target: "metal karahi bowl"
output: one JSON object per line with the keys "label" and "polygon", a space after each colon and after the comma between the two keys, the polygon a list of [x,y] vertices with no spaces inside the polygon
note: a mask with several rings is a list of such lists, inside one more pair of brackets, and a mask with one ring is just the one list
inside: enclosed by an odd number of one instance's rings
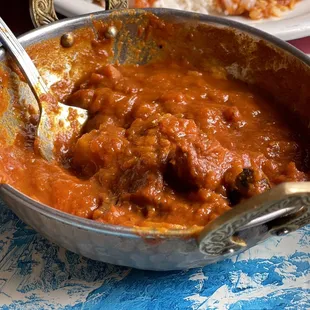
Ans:
{"label": "metal karahi bowl", "polygon": [[[199,236],[193,235],[191,231],[155,231],[104,224],[65,213],[42,204],[30,198],[8,185],[0,185],[0,196],[18,217],[48,239],[65,248],[92,259],[115,264],[150,270],[171,270],[184,269],[202,266],[218,261],[241,252],[272,236],[286,234],[308,224],[310,220],[310,181],[301,183],[284,183],[263,194],[252,198],[235,207],[206,226]],[[36,55],[35,62],[49,86],[62,79],[68,79],[68,70],[76,59],[78,44],[74,44],[69,48],[65,49],[60,46],[61,37],[69,32],[75,35],[85,27],[90,34],[95,32],[94,21],[102,21],[117,28],[117,34],[114,39],[114,57],[110,62],[131,63],[145,63],[157,57],[157,53],[151,53],[158,45],[157,36],[136,36],[138,27],[147,24],[151,14],[168,23],[176,23],[180,26],[197,34],[203,34],[200,49],[209,50],[209,56],[216,60],[235,78],[257,85],[278,98],[279,103],[292,110],[297,114],[301,121],[308,125],[310,118],[310,110],[307,106],[310,102],[310,61],[308,57],[288,44],[274,37],[245,25],[215,17],[167,9],[151,9],[149,10],[124,10],[116,12],[102,12],[59,21],[32,31],[20,37],[20,41],[24,47],[30,47],[31,56],[37,50],[46,51]],[[22,124],[10,112],[13,102],[34,102],[28,86],[13,73],[5,61],[5,51],[0,48],[0,70],[5,70],[11,74],[11,78],[18,87],[6,91],[11,100],[6,112],[0,115],[0,130],[9,129],[10,135],[7,144],[12,143]],[[178,37],[166,44],[179,44],[179,48],[187,45],[187,37],[179,32]],[[61,73],[58,77],[53,70],[56,66]],[[164,53],[165,48],[161,48],[158,53]],[[78,69],[74,78],[78,79]],[[47,47],[49,56],[45,57]],[[195,52],[195,47],[190,48]],[[194,31],[199,28],[199,32]]]}

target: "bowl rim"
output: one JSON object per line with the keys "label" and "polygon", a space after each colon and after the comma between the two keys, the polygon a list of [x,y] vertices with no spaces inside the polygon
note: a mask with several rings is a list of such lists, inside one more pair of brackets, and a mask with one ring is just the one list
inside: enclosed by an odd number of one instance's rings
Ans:
{"label": "bowl rim", "polygon": [[[93,220],[80,217],[64,212],[39,202],[29,197],[13,187],[6,184],[0,184],[0,195],[5,202],[7,196],[18,201],[32,210],[39,213],[44,216],[63,223],[80,229],[93,231],[99,233],[128,238],[144,238],[148,239],[155,238],[167,238],[171,239],[178,238],[193,238],[194,228],[179,230],[162,230],[147,228],[122,226],[104,223]],[[276,47],[287,52],[297,58],[310,67],[310,57],[288,43],[272,35],[245,24],[219,17],[179,10],[160,8],[149,8],[147,9],[129,9],[117,11],[118,17],[135,14],[144,14],[148,12],[161,17],[166,17],[170,15],[178,18],[198,20],[216,26],[220,26],[229,27],[263,40]],[[101,20],[114,13],[111,11],[103,11],[90,14],[86,14],[75,17],[63,19],[30,31],[18,37],[21,44],[26,47],[49,39],[57,37],[63,33],[64,27],[67,31],[71,31],[85,27],[90,26],[93,20]],[[5,53],[2,47],[0,49],[0,64]]]}

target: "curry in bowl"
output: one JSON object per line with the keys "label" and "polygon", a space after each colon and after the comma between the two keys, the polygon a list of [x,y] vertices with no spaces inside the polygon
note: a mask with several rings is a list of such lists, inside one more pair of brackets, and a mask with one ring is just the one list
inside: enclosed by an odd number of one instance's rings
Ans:
{"label": "curry in bowl", "polygon": [[[103,22],[94,23],[96,30],[86,28],[75,34],[75,44],[80,53],[71,59],[71,66],[65,78],[52,84],[52,92],[67,104],[87,109],[91,115],[80,138],[67,142],[61,136],[57,147],[59,158],[51,163],[44,160],[35,152],[33,143],[38,117],[37,112],[24,102],[14,102],[13,111],[17,118],[24,118],[24,126],[15,138],[14,144],[8,145],[5,132],[0,138],[0,156],[1,160],[0,183],[9,184],[30,197],[64,212],[105,223],[135,227],[174,229],[185,229],[192,228],[199,231],[211,221],[250,197],[260,194],[283,182],[309,180],[309,146],[302,122],[297,122],[286,100],[291,99],[278,87],[295,79],[300,72],[288,77],[286,70],[276,83],[268,82],[270,71],[266,70],[266,76],[256,74],[256,83],[242,81],[231,73],[235,63],[252,72],[248,64],[264,66],[264,54],[272,61],[273,56],[263,42],[257,42],[256,51],[260,49],[262,57],[245,59],[241,52],[237,56],[234,40],[248,40],[235,32],[227,33],[221,29],[211,30],[208,26],[184,27],[153,17],[139,28],[137,35],[153,42],[146,58],[142,45],[133,47],[126,62],[111,61],[116,54],[112,47],[114,40],[103,35],[109,25]],[[56,39],[45,43],[40,49],[30,47],[29,52],[38,65],[53,64],[52,57],[56,57],[61,51],[64,62],[70,58],[74,52],[60,46],[55,49]],[[6,89],[11,86],[10,76],[4,70],[1,74],[1,113],[5,113],[8,104]],[[48,67],[50,73],[64,71],[60,60],[58,65]],[[121,30],[122,23],[114,21],[113,25]],[[136,54],[140,56],[140,61],[130,61]],[[283,92],[283,98],[275,96],[278,91]],[[50,55],[46,55],[46,50],[51,50]],[[306,91],[301,82],[301,90]],[[218,44],[220,38],[224,43]]]}

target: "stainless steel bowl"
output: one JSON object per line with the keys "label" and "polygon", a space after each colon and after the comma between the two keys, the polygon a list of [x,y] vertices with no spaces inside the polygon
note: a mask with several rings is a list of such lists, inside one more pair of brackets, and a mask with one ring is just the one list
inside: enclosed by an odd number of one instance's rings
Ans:
{"label": "stainless steel bowl", "polygon": [[[115,264],[150,270],[172,270],[196,267],[212,263],[241,252],[258,243],[272,236],[285,234],[304,226],[310,222],[310,182],[302,183],[284,183],[263,194],[250,199],[241,204],[209,224],[198,237],[194,237],[191,231],[172,231],[161,233],[99,223],[61,212],[33,200],[7,185],[0,185],[0,196],[18,217],[50,240],[65,248],[89,258]],[[277,96],[281,104],[294,110],[299,116],[301,122],[309,123],[310,112],[307,106],[310,102],[310,60],[305,55],[288,44],[272,36],[242,24],[210,16],[166,9],[153,9],[149,10],[126,10],[115,13],[103,12],[59,21],[30,32],[20,37],[20,41],[25,48],[34,45],[33,49],[42,45],[45,40],[56,38],[52,43],[56,49],[49,51],[54,56],[53,63],[46,59],[35,59],[43,76],[48,79],[55,61],[65,68],[76,54],[59,49],[60,37],[69,32],[74,32],[81,28],[92,27],[94,20],[101,20],[108,24],[122,20],[122,25],[115,40],[116,57],[110,61],[118,60],[122,63],[131,62],[148,62],[149,49],[156,43],[152,37],[147,43],[138,41],[143,39],[136,36],[137,27],[148,20],[150,12],[169,23],[177,23],[183,27],[204,27],[205,35],[203,41],[208,37],[208,32],[225,34],[226,39],[219,39],[217,45],[205,45],[214,57],[220,57],[218,51],[219,46],[231,56],[230,61],[224,64],[225,69],[237,78],[255,84]],[[10,112],[13,102],[26,97],[33,102],[29,89],[9,68],[5,62],[5,52],[0,48],[0,70],[9,71],[13,80],[19,85],[18,90],[8,89],[7,93],[11,100],[6,112],[0,116],[0,130],[8,130],[10,134],[7,144],[12,143],[22,124],[20,120],[16,120]],[[143,47],[138,54],[133,48],[139,43]],[[178,42],[186,45],[186,37],[179,36]],[[125,44],[119,45],[119,40]],[[45,63],[43,68],[39,63]]]}

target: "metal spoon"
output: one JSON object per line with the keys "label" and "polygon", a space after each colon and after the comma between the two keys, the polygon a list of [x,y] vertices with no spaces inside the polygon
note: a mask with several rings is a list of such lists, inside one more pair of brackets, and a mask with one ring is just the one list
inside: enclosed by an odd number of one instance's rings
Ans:
{"label": "metal spoon", "polygon": [[51,161],[56,158],[55,142],[63,140],[67,141],[79,135],[83,126],[88,118],[88,111],[80,108],[66,106],[55,99],[44,82],[37,69],[27,53],[14,35],[5,23],[0,16],[0,41],[14,60],[15,60],[28,82],[30,87],[38,102],[40,110],[40,119],[35,140],[35,145],[44,159]]}

